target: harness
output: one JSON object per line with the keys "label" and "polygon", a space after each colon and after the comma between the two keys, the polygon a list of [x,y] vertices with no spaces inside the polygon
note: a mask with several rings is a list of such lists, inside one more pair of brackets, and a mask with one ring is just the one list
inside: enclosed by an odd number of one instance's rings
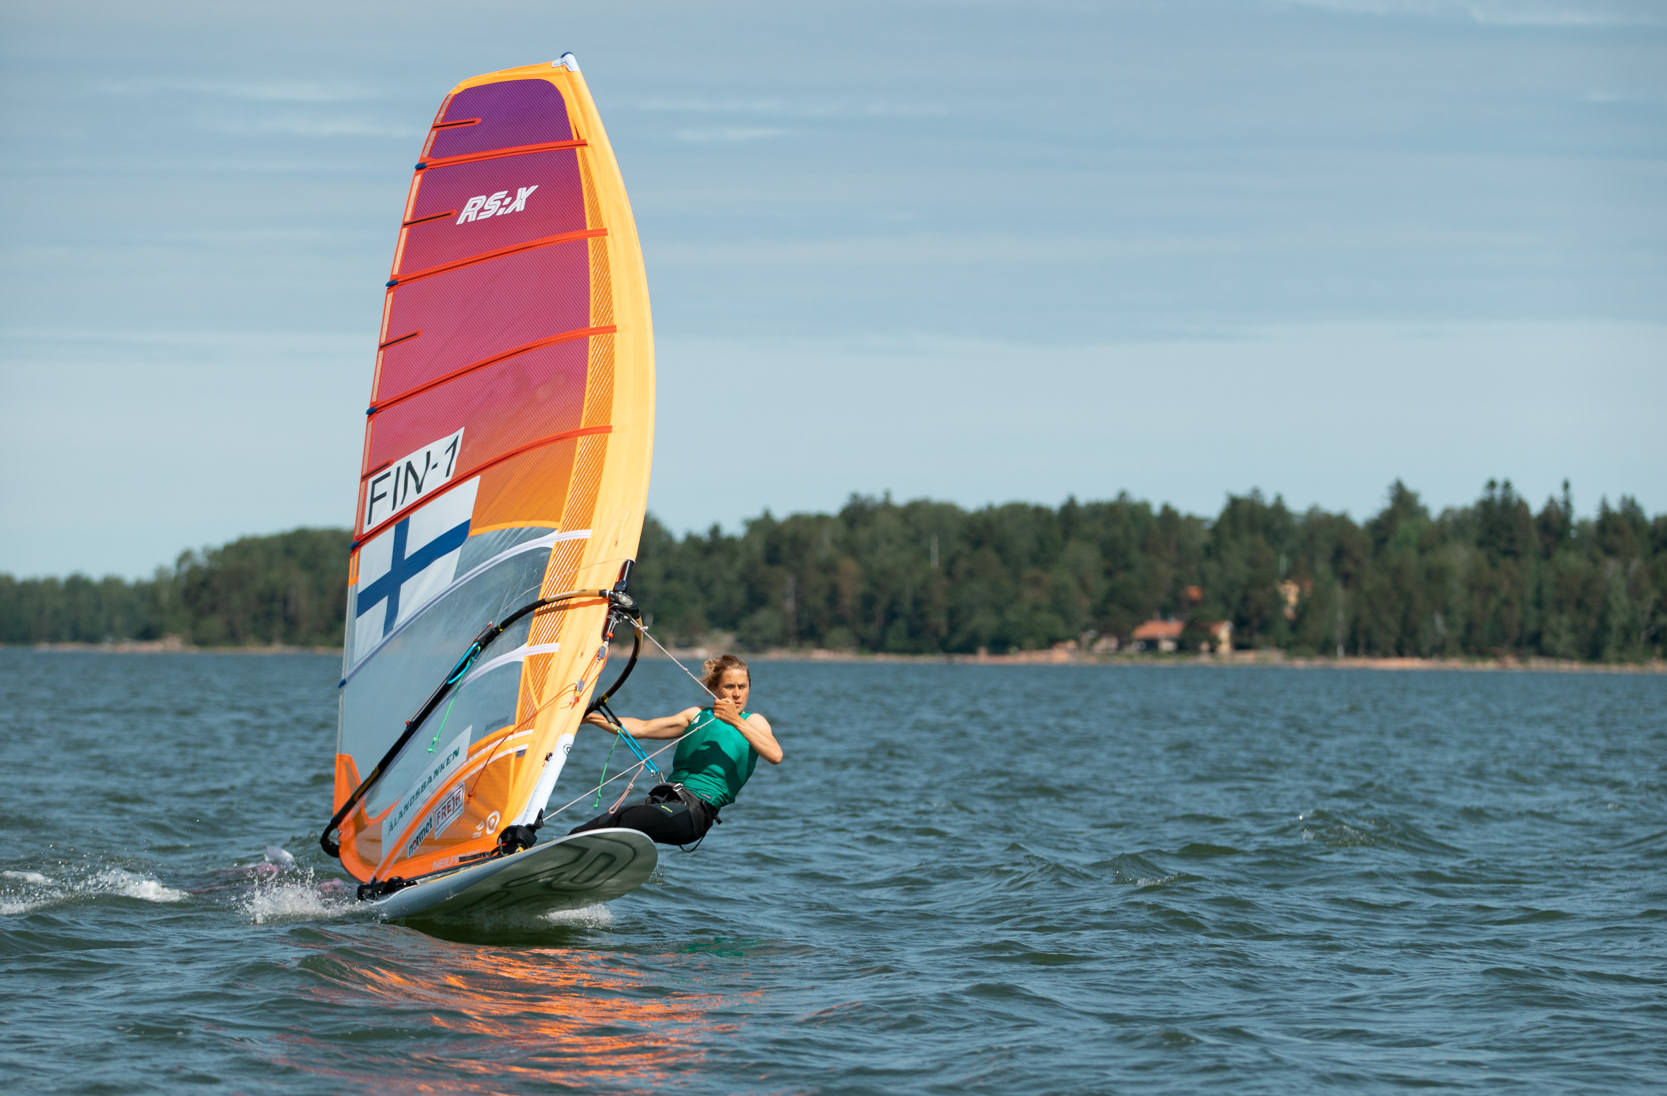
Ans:
{"label": "harness", "polygon": [[698,848],[712,827],[722,823],[718,807],[690,791],[680,783],[662,783],[653,787],[648,793],[647,800],[648,804],[681,803],[690,814],[700,810],[708,820],[707,825],[692,847],[679,846],[683,851],[692,852]]}

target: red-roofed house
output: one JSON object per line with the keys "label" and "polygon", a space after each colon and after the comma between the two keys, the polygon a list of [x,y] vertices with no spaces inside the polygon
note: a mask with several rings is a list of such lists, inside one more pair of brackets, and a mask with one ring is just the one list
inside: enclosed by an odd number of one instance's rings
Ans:
{"label": "red-roofed house", "polygon": [[1141,650],[1154,648],[1161,652],[1172,652],[1177,649],[1179,640],[1185,628],[1184,622],[1177,620],[1158,620],[1154,619],[1143,623],[1135,628],[1131,635],[1131,639],[1136,645],[1136,650]]}

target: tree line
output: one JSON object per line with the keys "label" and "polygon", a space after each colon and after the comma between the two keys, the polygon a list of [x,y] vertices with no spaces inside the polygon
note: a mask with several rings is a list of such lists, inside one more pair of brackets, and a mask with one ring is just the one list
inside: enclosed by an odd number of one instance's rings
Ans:
{"label": "tree line", "polygon": [[[1594,518],[1578,519],[1566,489],[1535,512],[1508,482],[1490,482],[1476,504],[1433,514],[1398,480],[1381,511],[1362,523],[1316,508],[1294,513],[1278,497],[1232,496],[1213,520],[1128,498],[1050,507],[1012,504],[967,511],[947,503],[854,497],[836,514],[762,515],[733,536],[717,528],[678,539],[652,521],[646,529],[635,584],[659,634],[687,642],[713,630],[732,631],[743,648],[822,647],[901,653],[999,652],[1128,637],[1144,621],[1160,617],[1204,625],[1230,620],[1236,648],[1274,647],[1307,655],[1424,656],[1530,655],[1621,662],[1661,656],[1667,615],[1667,514],[1649,518],[1633,498],[1601,503]],[[1201,626],[1183,633],[1183,647],[1209,641]]]}
{"label": "tree line", "polygon": [[[1208,642],[1209,626],[1231,621],[1236,648],[1280,648],[1294,654],[1446,657],[1524,655],[1616,662],[1662,657],[1667,637],[1667,515],[1649,517],[1631,497],[1578,518],[1567,490],[1535,509],[1506,482],[1490,482],[1475,504],[1434,514],[1400,481],[1390,487],[1384,508],[1363,522],[1315,508],[1299,513],[1258,493],[1231,497],[1213,519],[1129,498],[1048,506],[1010,504],[969,511],[948,503],[854,496],[836,514],[761,515],[733,534],[718,528],[678,537],[649,517],[632,586],[659,638],[688,644],[727,632],[742,649],[819,648],[922,654],[1039,649],[1062,643],[1104,648],[1153,618],[1183,621],[1182,647]],[[341,644],[348,532],[304,529],[188,554],[149,581],[0,578],[0,643],[180,637],[194,645]]]}
{"label": "tree line", "polygon": [[172,568],[160,568],[152,578],[129,582],[114,576],[97,580],[77,573],[66,578],[20,579],[0,573],[0,643],[84,642],[99,643],[114,640],[158,640],[170,635],[197,646],[341,646],[346,608],[346,562],[352,534],[345,529],[301,529],[274,535],[242,538],[221,547],[183,553]]}

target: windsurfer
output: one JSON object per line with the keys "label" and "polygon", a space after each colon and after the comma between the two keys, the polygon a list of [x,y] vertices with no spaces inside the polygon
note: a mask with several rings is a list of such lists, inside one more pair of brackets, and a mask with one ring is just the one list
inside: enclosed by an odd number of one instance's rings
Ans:
{"label": "windsurfer", "polygon": [[[715,696],[710,708],[692,707],[672,715],[646,720],[621,717],[625,731],[640,739],[680,739],[667,782],[654,787],[645,799],[627,804],[574,828],[570,833],[617,827],[636,829],[660,843],[685,845],[700,840],[718,819],[719,809],[734,801],[761,758],[778,765],[784,754],[764,716],[745,710],[750,693],[750,672],[744,660],[729,654],[705,662],[703,684]],[[591,713],[584,721],[614,732],[615,728],[599,713]]]}

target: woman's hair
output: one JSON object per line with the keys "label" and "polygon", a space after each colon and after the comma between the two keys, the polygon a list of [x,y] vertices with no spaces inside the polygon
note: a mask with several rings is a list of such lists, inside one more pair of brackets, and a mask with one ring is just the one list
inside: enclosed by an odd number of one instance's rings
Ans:
{"label": "woman's hair", "polygon": [[725,673],[731,669],[740,669],[746,672],[750,684],[750,670],[744,660],[732,654],[725,654],[718,657],[706,660],[703,667],[702,684],[709,690],[715,692]]}

